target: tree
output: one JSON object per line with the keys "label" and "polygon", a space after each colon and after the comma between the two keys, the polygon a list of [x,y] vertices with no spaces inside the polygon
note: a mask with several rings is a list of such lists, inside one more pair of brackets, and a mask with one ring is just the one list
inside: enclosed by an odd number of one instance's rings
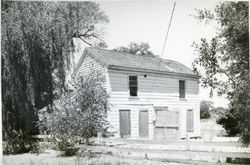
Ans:
{"label": "tree", "polygon": [[213,107],[212,106],[212,102],[206,101],[202,100],[204,101],[201,101],[200,106],[200,119],[206,119],[210,118],[211,114],[210,116],[210,112]]}
{"label": "tree", "polygon": [[[240,119],[235,120],[236,118],[236,116],[228,110],[227,109],[225,110],[220,114],[218,119],[216,120],[217,124],[219,124],[223,126],[223,129],[224,127],[228,136],[235,136],[239,134],[240,132],[238,128],[234,126],[238,124],[238,120]],[[218,111],[218,109],[213,110],[216,111]]]}
{"label": "tree", "polygon": [[108,123],[106,119],[108,108],[108,95],[104,86],[103,86],[105,79],[99,72],[93,72],[88,75],[83,77],[78,78],[67,87],[62,96],[59,100],[57,100],[53,107],[53,112],[51,113],[43,110],[44,113],[41,115],[41,119],[39,122],[40,128],[42,131],[47,130],[49,133],[51,141],[54,139],[57,139],[53,141],[60,150],[67,151],[69,147],[74,147],[75,144],[81,140],[87,143],[90,138],[96,136],[98,132],[105,133],[108,127]]}
{"label": "tree", "polygon": [[118,47],[115,49],[112,50],[116,51],[126,53],[138,55],[143,55],[156,56],[151,52],[150,47],[148,43],[145,43],[141,42],[140,44],[133,42],[132,42],[126,47],[122,46]]}
{"label": "tree", "polygon": [[33,134],[37,133],[36,123],[38,119],[37,110],[42,108],[47,105],[52,105],[54,99],[58,98],[62,92],[65,85],[65,74],[70,65],[70,52],[74,51],[74,47],[72,37],[81,37],[81,39],[90,44],[97,45],[102,42],[101,35],[101,30],[97,24],[108,22],[108,18],[100,9],[96,3],[90,2],[40,2],[2,1],[2,10],[1,46],[2,78],[2,97],[4,121],[3,126],[5,132],[10,132],[14,129],[17,130],[21,129],[25,135]]}
{"label": "tree", "polygon": [[194,60],[193,67],[201,76],[202,87],[210,87],[212,93],[215,89],[218,95],[226,95],[230,102],[228,113],[231,118],[226,117],[227,120],[234,120],[233,129],[237,129],[240,133],[242,142],[247,145],[250,143],[250,104],[249,81],[250,77],[249,70],[249,12],[249,2],[223,2],[216,6],[214,12],[207,10],[197,10],[198,15],[195,18],[206,23],[209,23],[214,20],[219,26],[216,36],[209,42],[204,38],[201,39],[200,43],[194,43],[194,47],[196,50],[198,57]]}

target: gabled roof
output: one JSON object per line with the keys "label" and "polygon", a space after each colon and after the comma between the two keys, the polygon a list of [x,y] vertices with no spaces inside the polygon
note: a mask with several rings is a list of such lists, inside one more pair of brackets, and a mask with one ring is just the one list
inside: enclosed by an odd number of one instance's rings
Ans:
{"label": "gabled roof", "polygon": [[86,48],[75,69],[74,74],[78,70],[81,65],[86,54],[93,58],[96,61],[102,65],[107,67],[110,68],[114,67],[119,68],[119,67],[124,68],[138,69],[149,70],[157,72],[161,72],[178,73],[188,75],[196,76],[193,71],[184,65],[176,61],[171,60],[161,59],[157,57],[155,57],[144,55],[135,55],[108,50],[101,49],[97,48],[89,47],[87,48]]}

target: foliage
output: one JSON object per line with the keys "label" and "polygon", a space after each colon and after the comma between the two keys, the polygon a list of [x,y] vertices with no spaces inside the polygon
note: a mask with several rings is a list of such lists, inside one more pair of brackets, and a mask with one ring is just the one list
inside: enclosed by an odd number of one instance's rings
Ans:
{"label": "foliage", "polygon": [[235,136],[240,133],[238,128],[237,127],[237,120],[235,120],[235,117],[233,112],[231,111],[233,110],[228,110],[222,115],[221,116],[216,122],[218,122],[216,123],[222,125],[223,127],[226,131],[229,137],[230,136]]}
{"label": "foliage", "polygon": [[97,44],[103,41],[101,39],[102,30],[100,26],[95,25],[108,22],[107,16],[102,12],[97,4],[93,2],[48,2],[8,1],[2,1],[2,6],[1,15],[2,20],[1,37],[2,91],[3,115],[4,119],[3,124],[4,131],[6,131],[10,140],[12,130],[17,130],[21,129],[25,135],[38,133],[36,122],[38,121],[37,110],[42,108],[47,105],[52,104],[54,99],[57,99],[65,86],[65,80],[66,70],[70,65],[70,52],[74,50],[72,38],[81,36],[81,39],[89,43]]}
{"label": "foliage", "polygon": [[108,109],[108,96],[106,90],[103,85],[104,81],[104,77],[98,72],[93,72],[86,76],[78,78],[67,87],[64,92],[60,100],[56,101],[52,112],[44,112],[39,123],[40,128],[43,132],[45,130],[49,131],[50,138],[52,139],[58,148],[63,151],[72,150],[72,147],[80,141],[88,143],[90,138],[96,136],[98,132],[104,133],[109,125],[106,120],[106,116]]}
{"label": "foliage", "polygon": [[211,112],[211,117],[215,118],[217,120],[222,117],[225,116],[226,112],[227,114],[228,109],[223,107],[213,107],[210,112]]}
{"label": "foliage", "polygon": [[64,156],[72,156],[76,155],[76,154],[79,149],[79,148],[72,147],[68,147],[65,151]]}
{"label": "foliage", "polygon": [[210,116],[210,112],[212,108],[212,102],[206,101],[202,100],[204,101],[201,101],[200,106],[200,119],[206,119],[210,118],[211,114]]}
{"label": "foliage", "polygon": [[150,47],[148,43],[145,43],[141,42],[140,44],[133,42],[131,42],[128,46],[124,47],[126,46],[122,46],[115,48],[117,49],[112,49],[115,51],[126,53],[138,55],[146,55],[153,56],[155,55],[151,52]]}
{"label": "foliage", "polygon": [[[238,91],[235,91],[231,102],[229,107],[231,115],[233,115],[233,121],[234,119],[237,123],[236,129],[238,129],[240,133],[241,137],[241,142],[242,140],[243,144],[248,145],[250,144],[250,104],[250,85],[242,84],[245,88]],[[226,120],[230,121],[232,120],[228,119]]]}
{"label": "foliage", "polygon": [[12,138],[8,140],[5,148],[3,149],[3,153],[6,154],[16,154],[29,152],[36,153],[40,153],[39,144],[36,140],[32,139],[31,139],[23,134],[22,130],[16,131],[17,130],[13,130],[11,133],[11,136]]}
{"label": "foliage", "polygon": [[249,70],[249,18],[248,14],[249,10],[249,2],[238,1],[240,2],[223,2],[216,6],[214,13],[207,10],[197,10],[199,14],[195,18],[206,23],[213,21],[217,23],[219,26],[216,36],[212,38],[211,42],[209,42],[204,38],[202,38],[200,43],[194,43],[194,47],[196,50],[198,57],[194,60],[193,67],[201,76],[202,87],[211,87],[211,95],[214,90],[216,90],[218,95],[226,95],[230,102],[229,107],[229,111],[230,115],[225,116],[228,122],[232,120],[236,123],[229,127],[231,127],[239,131],[244,144],[249,144],[250,129],[249,118],[250,111],[249,104],[250,97],[249,90],[249,77],[250,79]]}

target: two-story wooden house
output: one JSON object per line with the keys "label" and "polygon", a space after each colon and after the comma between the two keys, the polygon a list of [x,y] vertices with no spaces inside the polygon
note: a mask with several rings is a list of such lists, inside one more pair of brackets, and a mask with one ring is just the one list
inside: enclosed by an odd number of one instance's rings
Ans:
{"label": "two-story wooden house", "polygon": [[94,48],[86,48],[83,53],[73,73],[74,76],[78,75],[82,75],[90,73],[92,69],[101,71],[106,77],[106,81],[105,86],[110,96],[109,100],[111,105],[108,116],[108,120],[111,125],[110,131],[116,132],[115,137],[130,138],[168,139],[177,139],[189,137],[196,137],[200,136],[200,123],[199,100],[198,98],[199,88],[198,76],[194,74],[192,70],[180,63],[175,61],[161,59],[156,57],[148,56],[134,55],[112,51]]}

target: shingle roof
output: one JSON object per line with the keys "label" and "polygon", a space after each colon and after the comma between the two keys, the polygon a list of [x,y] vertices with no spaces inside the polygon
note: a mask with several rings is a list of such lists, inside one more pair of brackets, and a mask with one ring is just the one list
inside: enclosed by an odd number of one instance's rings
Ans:
{"label": "shingle roof", "polygon": [[[192,75],[195,75],[193,71],[184,65],[176,61],[171,60],[161,59],[157,57],[137,55],[127,54],[129,53],[124,53],[108,50],[101,49],[97,48],[89,47],[85,49],[85,53],[86,53],[101,64],[107,66],[127,67],[128,68],[143,69],[148,70],[161,71],[186,74]],[[83,59],[81,58],[79,61],[79,65],[81,65]]]}

